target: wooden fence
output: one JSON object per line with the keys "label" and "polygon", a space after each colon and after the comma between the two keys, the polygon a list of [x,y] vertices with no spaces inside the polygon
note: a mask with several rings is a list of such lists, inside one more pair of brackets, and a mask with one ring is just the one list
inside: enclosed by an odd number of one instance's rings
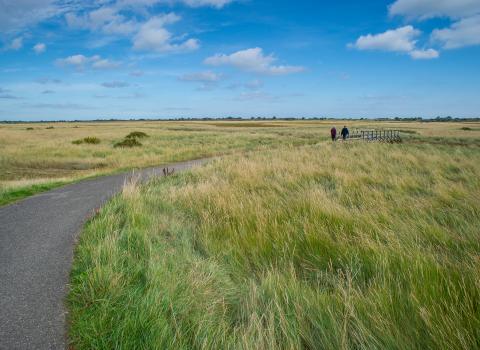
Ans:
{"label": "wooden fence", "polygon": [[353,140],[371,141],[388,142],[401,142],[400,130],[355,130],[349,135],[348,139]]}

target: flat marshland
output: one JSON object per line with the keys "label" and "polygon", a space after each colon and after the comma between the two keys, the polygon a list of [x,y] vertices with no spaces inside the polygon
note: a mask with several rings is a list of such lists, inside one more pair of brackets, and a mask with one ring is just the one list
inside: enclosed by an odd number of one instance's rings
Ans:
{"label": "flat marshland", "polygon": [[[170,162],[241,152],[259,150],[288,145],[301,145],[314,144],[328,139],[329,130],[334,122],[340,128],[345,122],[351,129],[358,128],[370,129],[375,128],[402,130],[404,136],[414,139],[419,142],[440,143],[480,144],[480,123],[420,123],[349,121],[213,121],[198,122],[186,121],[172,122],[144,121],[142,122],[99,122],[63,123],[0,124],[0,205],[4,204],[59,185],[87,177],[140,167],[153,166]],[[143,132],[149,136],[138,140],[143,146],[129,148],[115,147],[133,132]]]}
{"label": "flat marshland", "polygon": [[[166,153],[165,160],[216,154],[227,154],[197,169],[140,185],[133,180],[87,224],[76,249],[68,301],[70,312],[70,340],[74,349],[474,349],[480,346],[480,125],[451,123],[372,123],[357,121],[354,126],[369,128],[384,127],[404,130],[404,143],[398,144],[326,141],[332,122],[265,122],[270,126],[212,123],[159,124],[158,137],[151,136],[141,149],[127,150],[134,155],[107,155],[106,162],[117,158],[119,167],[143,156],[137,165],[149,164],[167,144],[157,145],[168,136],[177,149]],[[133,127],[154,136],[154,131],[142,129],[137,124]],[[106,138],[99,130],[94,137]],[[199,151],[202,139],[206,147]]]}

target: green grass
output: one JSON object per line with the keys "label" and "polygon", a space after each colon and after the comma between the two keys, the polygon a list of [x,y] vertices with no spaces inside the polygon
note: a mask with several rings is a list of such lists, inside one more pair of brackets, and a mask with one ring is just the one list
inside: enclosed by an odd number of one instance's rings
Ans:
{"label": "green grass", "polygon": [[60,186],[64,185],[68,183],[67,181],[54,181],[45,183],[36,184],[20,187],[14,189],[10,189],[0,190],[0,206],[5,205],[36,194],[47,191]]}
{"label": "green grass", "polygon": [[226,157],[190,172],[152,181],[144,187],[131,183],[86,226],[76,250],[68,301],[71,322],[70,337],[74,349],[454,349],[480,348],[480,267],[479,262],[480,184],[477,177],[480,172],[480,153],[477,147],[408,143],[398,145],[357,143],[349,144],[322,143],[314,146],[280,148]]}

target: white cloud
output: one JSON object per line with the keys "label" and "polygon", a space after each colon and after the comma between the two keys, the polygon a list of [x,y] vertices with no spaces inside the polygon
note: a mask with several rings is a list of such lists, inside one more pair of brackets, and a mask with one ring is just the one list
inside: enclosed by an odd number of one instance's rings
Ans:
{"label": "white cloud", "polygon": [[349,46],[362,50],[378,50],[398,52],[409,52],[415,49],[416,39],[421,33],[420,31],[409,25],[393,30],[389,30],[380,34],[371,34],[360,36],[354,44],[350,44]]}
{"label": "white cloud", "polygon": [[73,55],[63,59],[59,59],[58,58],[57,63],[63,65],[69,65],[79,67],[83,66],[88,62],[93,60],[95,56],[94,56],[90,58],[80,54],[76,54],[78,55]]}
{"label": "white cloud", "polygon": [[45,52],[46,50],[46,45],[43,43],[37,43],[37,44],[33,46],[33,51],[34,49],[35,53],[40,54]]}
{"label": "white cloud", "polygon": [[221,8],[230,3],[234,1],[232,0],[182,0],[182,2],[189,6],[193,7],[210,6],[217,8]]}
{"label": "white cloud", "polygon": [[74,55],[61,59],[57,59],[56,62],[58,65],[65,66],[70,66],[80,70],[90,67],[94,69],[109,69],[116,68],[120,66],[119,62],[112,61],[108,59],[105,59],[98,55],[88,57],[81,54],[76,54],[78,55]]}
{"label": "white cloud", "polygon": [[18,37],[18,38],[13,39],[9,46],[7,48],[11,50],[16,50],[14,51],[21,49],[23,46],[23,39],[22,37]]}
{"label": "white cloud", "polygon": [[424,50],[414,50],[409,53],[410,56],[414,59],[434,59],[439,57],[439,53],[437,50],[431,49],[428,49]]}
{"label": "white cloud", "polygon": [[19,31],[26,27],[31,26],[51,17],[59,14],[69,7],[69,3],[65,3],[61,6],[54,0],[18,0],[12,1],[8,0],[0,1],[0,32],[3,34]]}
{"label": "white cloud", "polygon": [[389,13],[392,15],[400,15],[412,18],[426,19],[430,18],[439,17],[460,18],[469,16],[480,13],[480,0],[396,0],[389,8]]}
{"label": "white cloud", "polygon": [[102,7],[80,16],[78,16],[74,13],[67,13],[65,16],[68,26],[75,29],[85,29],[93,31],[102,30],[104,33],[112,35],[129,35],[135,32],[138,28],[138,24],[132,20],[128,20],[122,15],[118,14],[118,9],[111,7]]}
{"label": "white cloud", "polygon": [[117,6],[122,7],[133,7],[152,6],[157,4],[166,3],[173,4],[178,3],[182,3],[188,6],[193,7],[202,7],[207,6],[217,8],[222,8],[226,5],[233,2],[235,0],[120,0],[117,2]]}
{"label": "white cloud", "polygon": [[97,69],[110,69],[117,68],[121,65],[120,64],[119,62],[112,61],[108,59],[98,59],[100,60],[95,60],[92,64],[92,68]]}
{"label": "white cloud", "polygon": [[390,6],[389,11],[391,15],[401,15],[410,18],[423,20],[431,18],[444,17],[454,20],[450,27],[442,29],[435,29],[431,34],[431,41],[435,43],[439,43],[443,49],[455,49],[468,46],[480,45],[480,0],[398,0]]}
{"label": "white cloud", "polygon": [[277,59],[272,55],[265,56],[262,49],[257,47],[258,48],[253,48],[239,51],[229,55],[222,54],[218,54],[208,58],[203,63],[214,66],[226,65],[230,65],[245,71],[263,74],[274,75],[281,75],[301,72],[304,71],[304,67],[298,66],[274,65],[273,64]]}
{"label": "white cloud", "polygon": [[133,46],[134,50],[152,51],[160,53],[192,51],[199,48],[199,41],[195,39],[188,39],[184,41],[175,40],[170,32],[164,27],[167,25],[172,24],[180,20],[180,17],[170,12],[169,14],[152,17],[140,27],[140,29],[133,39]]}
{"label": "white cloud", "polygon": [[216,73],[211,71],[204,71],[206,72],[201,72],[186,74],[179,77],[179,80],[189,82],[214,83],[220,81],[222,79],[222,75]]}
{"label": "white cloud", "polygon": [[480,45],[480,15],[466,18],[452,24],[451,27],[443,29],[437,29],[433,31],[431,37],[434,42],[439,42],[444,49],[454,49],[469,46]]}
{"label": "white cloud", "polygon": [[417,38],[420,36],[421,32],[412,26],[408,25],[394,30],[389,30],[383,33],[377,34],[370,34],[359,37],[355,43],[347,45],[350,47],[360,50],[373,50],[408,53],[413,59],[431,59],[439,57],[439,52],[433,49],[417,49]]}

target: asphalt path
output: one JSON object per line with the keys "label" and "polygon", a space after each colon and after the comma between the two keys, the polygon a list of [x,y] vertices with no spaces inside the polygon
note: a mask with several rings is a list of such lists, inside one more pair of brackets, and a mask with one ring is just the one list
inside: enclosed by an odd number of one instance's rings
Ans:
{"label": "asphalt path", "polygon": [[[106,201],[119,192],[132,173],[132,172],[85,180],[32,196],[20,201],[0,208],[0,349],[10,350],[19,349],[66,349],[68,345],[66,336],[67,326],[67,313],[64,302],[68,290],[69,274],[72,262],[74,245],[84,224]],[[136,171],[133,176],[137,176],[143,181],[154,176],[164,176],[163,169],[168,166],[164,166]],[[197,160],[168,165],[169,169],[179,172],[203,163],[208,160]]]}

